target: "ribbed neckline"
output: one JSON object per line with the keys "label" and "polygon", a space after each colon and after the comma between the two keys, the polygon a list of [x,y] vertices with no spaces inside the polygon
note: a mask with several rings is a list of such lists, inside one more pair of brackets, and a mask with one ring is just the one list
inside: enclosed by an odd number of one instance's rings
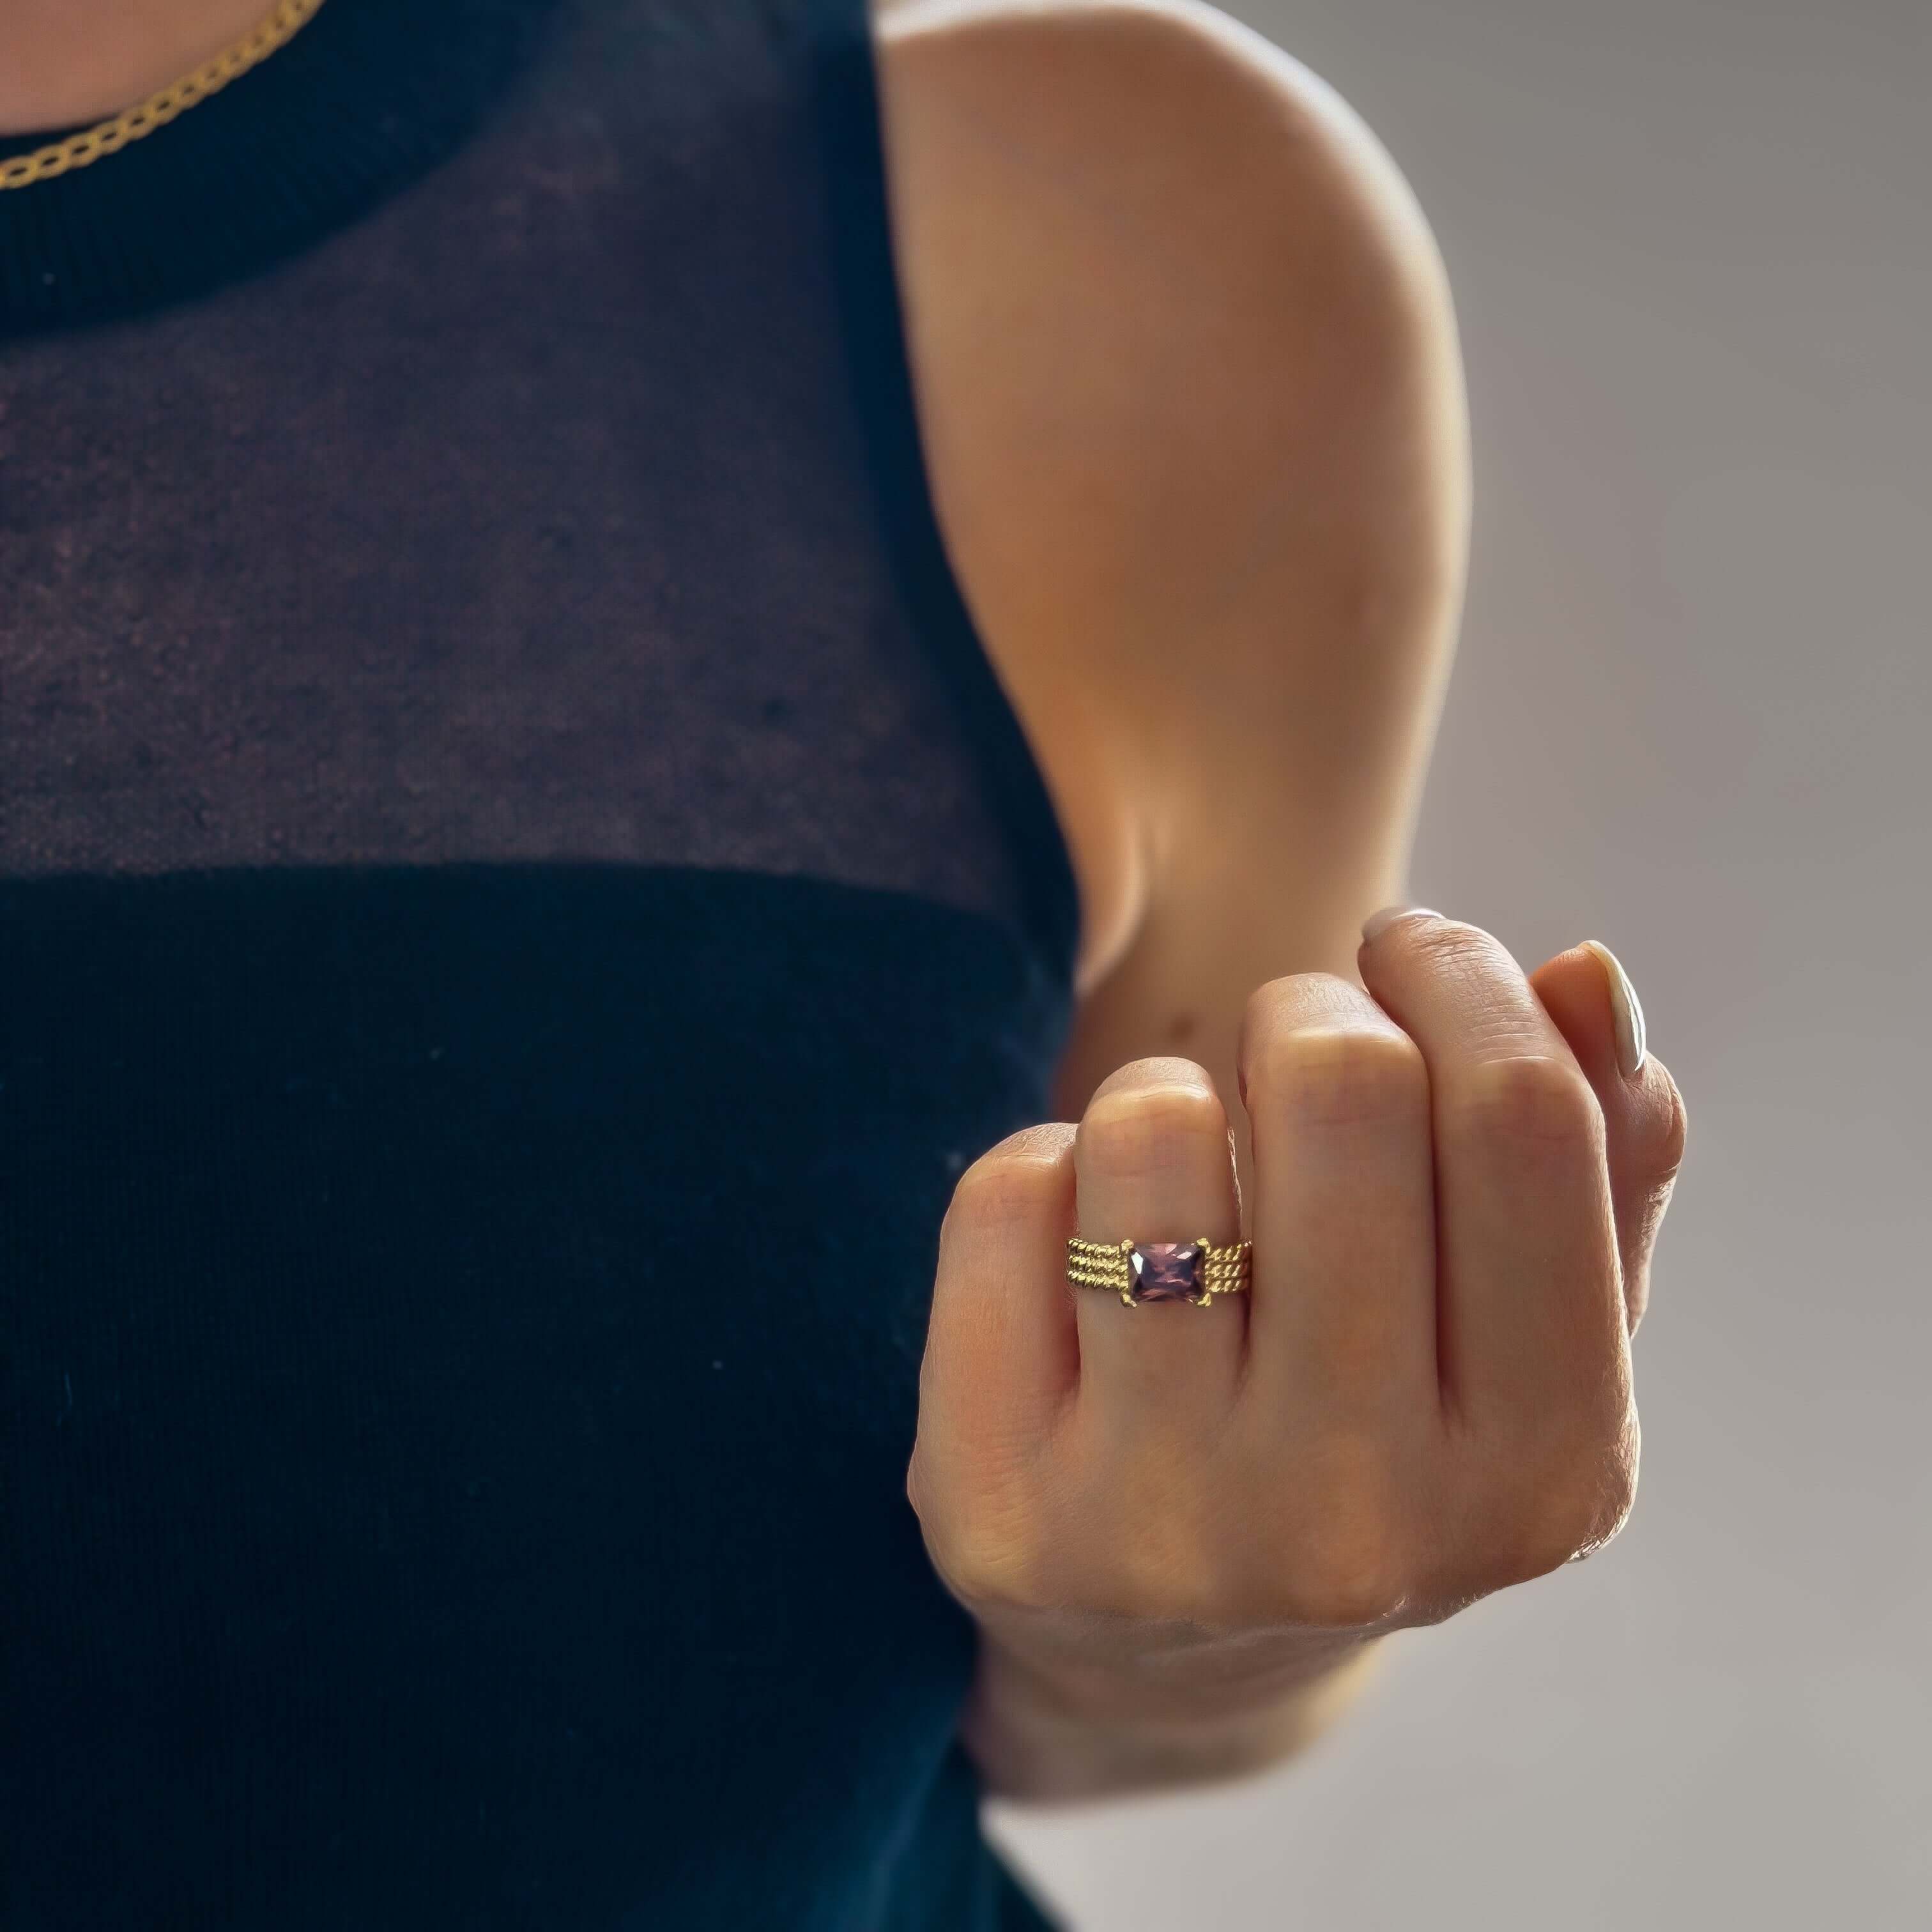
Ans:
{"label": "ribbed neckline", "polygon": [[[557,0],[328,0],[284,46],[167,124],[88,166],[0,194],[0,337],[126,316],[208,290],[300,249],[428,170],[461,142],[520,68]],[[0,137],[0,158],[26,152],[94,123]]]}

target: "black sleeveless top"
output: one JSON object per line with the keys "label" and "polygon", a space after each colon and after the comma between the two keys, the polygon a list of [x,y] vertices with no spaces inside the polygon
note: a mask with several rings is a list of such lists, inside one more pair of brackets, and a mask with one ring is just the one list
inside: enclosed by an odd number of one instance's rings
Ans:
{"label": "black sleeveless top", "polygon": [[1071,1012],[1077,891],[1060,824],[941,549],[922,463],[890,244],[873,47],[862,0],[330,0],[291,42],[124,152],[0,200],[0,1924],[52,1928],[781,1928],[785,1932],[974,1932],[1047,1924],[980,1835],[976,1779],[954,1736],[974,1632],[932,1572],[903,1490],[940,1220],[958,1172],[999,1136],[1042,1118]]}

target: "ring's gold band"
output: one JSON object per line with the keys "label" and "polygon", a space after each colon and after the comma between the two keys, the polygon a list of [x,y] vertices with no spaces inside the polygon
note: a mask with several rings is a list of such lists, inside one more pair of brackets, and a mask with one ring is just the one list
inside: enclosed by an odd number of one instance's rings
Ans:
{"label": "ring's gold band", "polygon": [[[1151,1300],[1184,1300],[1196,1306],[1209,1306],[1216,1295],[1244,1292],[1251,1286],[1252,1242],[1245,1240],[1218,1247],[1202,1238],[1191,1244],[1142,1244],[1130,1238],[1100,1244],[1074,1235],[1067,1240],[1066,1277],[1075,1287],[1098,1288],[1116,1293],[1130,1307]],[[1148,1286],[1145,1269],[1136,1267],[1136,1247],[1144,1254],[1162,1256],[1162,1286]],[[1180,1256],[1183,1266],[1177,1268],[1171,1257]]]}

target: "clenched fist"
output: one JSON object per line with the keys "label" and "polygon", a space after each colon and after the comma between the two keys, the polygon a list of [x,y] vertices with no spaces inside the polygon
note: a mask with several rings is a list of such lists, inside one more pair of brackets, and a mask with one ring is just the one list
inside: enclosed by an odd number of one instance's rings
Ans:
{"label": "clenched fist", "polygon": [[[1358,986],[1324,972],[1270,980],[1247,1000],[1238,1056],[1254,1184],[1244,1226],[1227,1100],[1192,1060],[1137,1060],[1101,1083],[1078,1123],[1036,1126],[1000,1142],[962,1174],[944,1220],[908,1490],[939,1576],[980,1624],[981,1670],[962,1730],[994,1790],[1076,1795],[1108,1775],[1071,1768],[1083,1748],[1145,1760],[1127,1783],[1222,1774],[1272,1761],[1310,1726],[1319,1691],[1382,1633],[1441,1620],[1488,1593],[1546,1573],[1609,1540],[1631,1508],[1639,1461],[1629,1342],[1643,1310],[1651,1251],[1684,1150],[1684,1108],[1670,1074],[1644,1051],[1641,1013],[1613,959],[1592,946],[1559,954],[1530,979],[1493,936],[1474,926],[1418,909],[1365,929]],[[1075,1232],[1094,1240],[1253,1242],[1249,1293],[1135,1305],[1066,1280],[1066,1241]]]}

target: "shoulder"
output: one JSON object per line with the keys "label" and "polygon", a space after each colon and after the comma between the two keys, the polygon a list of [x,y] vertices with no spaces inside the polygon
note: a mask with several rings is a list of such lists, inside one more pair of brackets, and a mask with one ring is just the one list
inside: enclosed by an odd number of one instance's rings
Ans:
{"label": "shoulder", "polygon": [[[1077,354],[1097,397],[1157,422],[1163,410],[1239,410],[1289,393],[1320,355],[1322,372],[1379,388],[1392,364],[1453,346],[1453,316],[1444,261],[1417,196],[1383,144],[1336,91],[1285,50],[1204,0],[872,0],[897,214],[903,214],[913,303],[980,314],[1000,306],[1028,323],[1009,374],[1013,384],[1052,385],[1064,372],[1054,357]],[[1147,390],[1136,355],[1175,370],[1199,356],[1186,383]],[[916,320],[935,337],[946,318],[930,312]]]}
{"label": "shoulder", "polygon": [[1337,92],[1282,48],[1204,0],[872,0],[894,177],[932,232],[968,244],[962,224],[974,220],[983,247],[1005,250],[1082,321],[1102,313],[1114,324],[1108,346],[1185,345],[1190,329],[1219,328],[1222,350],[1258,347],[1276,368],[1316,329],[1346,330],[1358,356],[1437,338],[1450,313],[1446,275],[1434,237],[1415,196],[1384,146]]}
{"label": "shoulder", "polygon": [[[1432,258],[1432,241],[1415,202],[1379,142],[1334,88],[1280,45],[1206,0],[869,0],[874,38],[892,82],[920,91],[923,105],[944,106],[980,120],[983,131],[1025,132],[1034,158],[1078,172],[1109,158],[1150,160],[1177,142],[1208,168],[1227,161],[1278,166],[1282,142],[1292,143],[1304,170],[1294,184],[1304,190],[1322,184],[1354,200],[1403,255],[1405,244]],[[1124,125],[1112,117],[1129,106],[1145,118]]]}
{"label": "shoulder", "polygon": [[[935,504],[963,588],[1060,805],[1082,879],[1090,970],[1126,946],[1159,890],[1163,854],[1210,800],[1189,796],[1190,774],[1215,773],[1214,825],[1264,821],[1280,797],[1237,798],[1226,754],[1294,704],[1305,735],[1312,658],[1329,687],[1339,654],[1374,684],[1376,638],[1398,650],[1459,593],[1465,532],[1465,417],[1448,274],[1419,202],[1384,147],[1336,91],[1280,46],[1202,0],[872,0],[902,290]],[[1315,728],[1330,746],[1349,736],[1348,721],[1332,714]]]}

